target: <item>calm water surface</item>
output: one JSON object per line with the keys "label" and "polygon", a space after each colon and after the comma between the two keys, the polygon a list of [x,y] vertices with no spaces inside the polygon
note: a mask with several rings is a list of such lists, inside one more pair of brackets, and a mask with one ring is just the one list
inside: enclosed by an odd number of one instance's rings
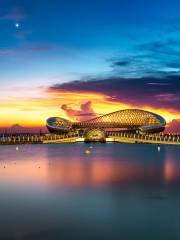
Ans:
{"label": "calm water surface", "polygon": [[[180,239],[180,146],[162,146],[159,153],[156,145],[106,144],[87,144],[79,143],[77,144],[27,145],[21,145],[16,152],[16,146],[0,146],[0,239],[5,239],[60,240],[83,240],[94,239],[113,240],[120,239],[167,240]],[[91,154],[85,155],[85,149],[91,149]]]}

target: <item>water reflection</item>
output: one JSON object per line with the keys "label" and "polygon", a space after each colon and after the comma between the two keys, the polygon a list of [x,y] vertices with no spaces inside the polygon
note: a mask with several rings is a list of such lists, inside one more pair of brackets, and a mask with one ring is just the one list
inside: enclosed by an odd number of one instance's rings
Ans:
{"label": "water reflection", "polygon": [[89,155],[85,155],[85,150],[90,148],[90,144],[65,144],[63,145],[23,145],[19,147],[19,151],[15,151],[15,146],[0,146],[0,203],[1,209],[0,224],[1,228],[0,239],[53,239],[57,240],[78,239],[118,239],[164,239],[180,239],[179,224],[179,204],[180,162],[179,156],[180,148],[172,146],[162,146],[159,153],[156,145],[106,144],[94,144]]}
{"label": "water reflection", "polygon": [[48,176],[51,184],[56,185],[69,185],[76,186],[85,185],[96,186],[104,184],[109,184],[121,182],[130,181],[140,178],[144,176],[144,172],[143,167],[132,164],[133,165],[128,164],[108,161],[96,160],[96,161],[89,159],[89,162],[85,162],[82,160],[77,159],[72,161],[56,161],[49,166],[48,171]]}
{"label": "water reflection", "polygon": [[[180,179],[180,166],[177,161],[177,157],[171,147],[167,152],[166,147],[162,147],[161,152],[157,152],[156,146],[146,146],[146,150],[141,146],[129,146],[131,150],[129,151],[123,151],[123,147],[116,145],[113,146],[113,152],[111,146],[100,147],[95,145],[91,155],[86,156],[83,151],[83,147],[75,150],[75,155],[68,151],[65,158],[63,154],[61,155],[55,156],[51,148],[47,148],[47,157],[50,161],[48,169],[48,175],[49,181],[52,185],[57,186],[67,185],[72,186],[93,186],[126,184],[143,183],[155,185],[175,180]],[[54,159],[52,162],[52,156],[54,156]]]}
{"label": "water reflection", "polygon": [[21,146],[19,152],[16,152],[14,146],[7,147],[3,148],[1,145],[2,152],[0,159],[0,180],[2,181],[17,183],[37,183],[58,186],[97,186],[113,184],[128,184],[138,182],[157,184],[163,181],[169,183],[180,180],[180,165],[177,154],[179,149],[167,147],[161,148],[161,153],[157,152],[156,146],[146,146],[146,150],[141,146],[135,146],[129,145],[130,151],[123,151],[123,145],[94,145],[90,155],[87,156],[84,152],[90,145],[80,145],[66,145],[60,146],[56,145],[38,146]]}
{"label": "water reflection", "polygon": [[0,185],[4,184],[5,185],[9,184],[18,185],[35,184],[40,184],[45,183],[47,169],[46,152],[38,147],[33,148],[33,145],[24,145],[19,146],[19,151],[16,151],[16,146],[12,145],[13,146],[0,146]]}
{"label": "water reflection", "polygon": [[164,179],[166,183],[171,183],[176,181],[180,181],[180,159],[178,155],[179,154],[179,150],[178,148],[178,152],[174,151],[166,151],[164,166]]}

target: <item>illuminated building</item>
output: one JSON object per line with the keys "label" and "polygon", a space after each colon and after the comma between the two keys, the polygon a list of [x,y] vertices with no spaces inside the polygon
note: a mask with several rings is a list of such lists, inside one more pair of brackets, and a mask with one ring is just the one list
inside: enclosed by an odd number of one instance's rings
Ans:
{"label": "illuminated building", "polygon": [[118,131],[125,130],[132,132],[147,133],[157,133],[161,132],[165,129],[166,121],[161,116],[151,112],[138,109],[129,109],[125,110],[122,110],[103,115],[86,121],[76,122],[72,122],[63,118],[57,117],[52,117],[48,119],[46,124],[48,129],[51,133],[61,134],[62,133],[75,132],[80,131],[84,133],[92,129],[100,129],[105,132],[110,129],[114,131]]}

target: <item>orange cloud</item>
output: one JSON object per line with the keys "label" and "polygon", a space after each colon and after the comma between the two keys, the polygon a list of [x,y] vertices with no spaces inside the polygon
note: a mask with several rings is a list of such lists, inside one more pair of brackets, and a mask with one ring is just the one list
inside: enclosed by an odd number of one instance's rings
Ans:
{"label": "orange cloud", "polygon": [[78,110],[74,109],[70,107],[66,104],[63,104],[61,107],[61,109],[65,111],[68,117],[72,118],[76,121],[83,121],[91,118],[96,117],[96,113],[94,111],[92,107],[92,102],[90,101],[86,101],[88,102],[83,103],[80,105],[80,109]]}
{"label": "orange cloud", "polygon": [[[46,91],[46,89],[35,88],[37,89],[28,89],[12,91],[12,89],[6,89],[0,98],[1,103],[0,108],[0,126],[8,127],[15,124],[19,124],[22,126],[44,126],[48,117],[53,116],[61,116],[70,119],[75,117],[68,113],[73,110],[75,115],[82,115],[89,111],[91,114],[95,114],[100,115],[115,111],[122,109],[132,108],[136,108],[138,106],[130,104],[126,104],[122,102],[112,100],[105,95],[96,93],[86,93],[62,91]],[[154,108],[147,105],[141,105],[143,109],[155,112],[165,117],[168,123],[174,119],[180,119],[180,113],[174,112],[173,111],[161,108]],[[63,109],[60,109],[59,105],[63,105]],[[86,105],[87,101],[92,103]]]}

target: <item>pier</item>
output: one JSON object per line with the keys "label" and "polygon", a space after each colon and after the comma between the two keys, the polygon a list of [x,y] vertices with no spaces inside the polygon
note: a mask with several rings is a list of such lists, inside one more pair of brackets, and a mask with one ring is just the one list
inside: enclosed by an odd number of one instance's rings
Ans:
{"label": "pier", "polygon": [[[41,144],[62,143],[69,143],[84,142],[84,138],[83,135],[75,134],[58,135],[54,134],[49,134],[51,135],[42,135],[44,136],[36,135],[28,135],[22,136],[24,135],[10,136],[1,136],[0,139],[0,144],[3,145],[9,145],[16,144],[14,145],[23,144]],[[114,132],[108,132],[106,139],[106,142],[117,142],[122,143],[143,144],[165,144],[176,145],[180,145],[180,136],[165,134],[167,135],[150,135],[134,134],[126,133],[118,132],[120,133]]]}
{"label": "pier", "polygon": [[180,136],[168,135],[146,135],[138,134],[120,133],[115,133],[111,132],[110,134],[109,132],[109,137],[111,137],[114,141],[115,142],[127,143],[142,144],[142,143],[147,144],[165,144],[176,145],[180,145]]}

